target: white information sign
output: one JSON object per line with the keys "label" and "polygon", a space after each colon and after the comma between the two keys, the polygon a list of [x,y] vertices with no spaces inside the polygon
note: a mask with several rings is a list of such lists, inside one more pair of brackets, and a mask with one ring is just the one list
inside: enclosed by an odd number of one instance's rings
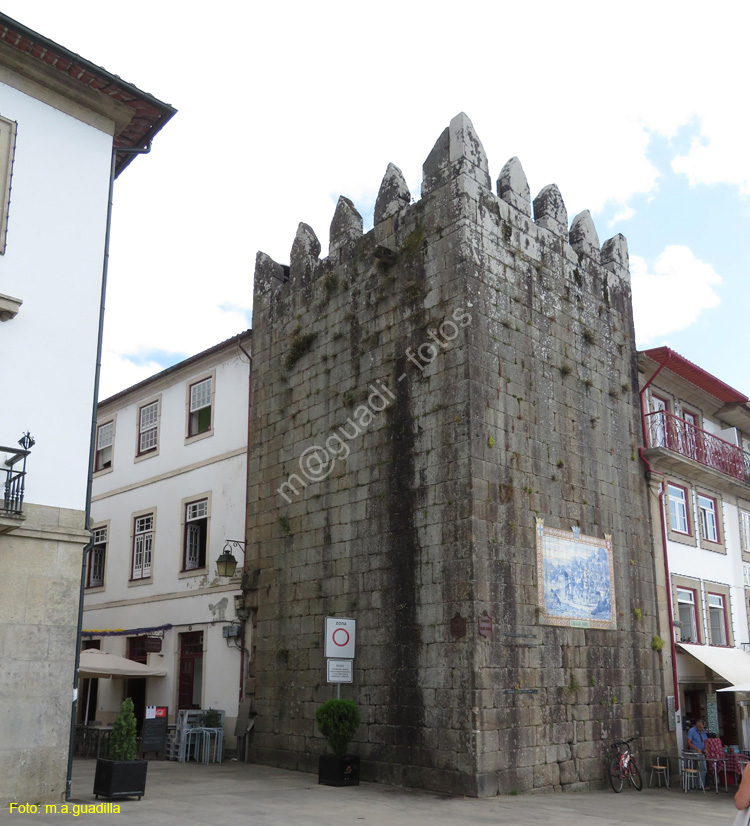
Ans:
{"label": "white information sign", "polygon": [[327,662],[327,683],[353,683],[353,660],[339,660],[329,659]]}
{"label": "white information sign", "polygon": [[356,620],[349,618],[325,617],[325,658],[330,659],[353,659],[355,655],[355,636]]}

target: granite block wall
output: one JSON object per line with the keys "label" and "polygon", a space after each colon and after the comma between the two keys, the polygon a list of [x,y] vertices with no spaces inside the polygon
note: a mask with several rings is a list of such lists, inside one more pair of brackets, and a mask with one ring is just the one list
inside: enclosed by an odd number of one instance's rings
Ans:
{"label": "granite block wall", "polygon": [[65,796],[71,720],[78,609],[83,549],[90,535],[84,528],[84,512],[41,506],[24,502],[24,518],[13,532],[0,533],[0,722],[0,807],[13,803],[61,803]]}
{"label": "granite block wall", "polygon": [[[485,149],[463,113],[443,132],[424,164],[421,199],[414,204],[400,170],[389,164],[375,206],[374,230],[363,235],[362,219],[352,202],[342,196],[332,222],[328,257],[311,228],[300,223],[287,268],[259,252],[255,272],[253,388],[248,485],[247,600],[255,607],[250,689],[257,713],[251,753],[259,761],[313,770],[326,744],[314,729],[314,710],[334,692],[326,682],[322,627],[327,614],[357,619],[354,683],[342,691],[361,705],[362,723],[352,750],[361,756],[365,778],[475,795],[585,787],[603,780],[608,740],[639,734],[643,750],[664,746],[666,723],[661,655],[651,648],[660,631],[646,484],[637,459],[640,429],[627,245],[620,235],[601,246],[588,211],[569,221],[558,187],[545,187],[532,204],[523,169],[515,157],[503,167],[493,194]],[[548,626],[538,595],[536,519],[548,526],[613,539],[617,630]]]}

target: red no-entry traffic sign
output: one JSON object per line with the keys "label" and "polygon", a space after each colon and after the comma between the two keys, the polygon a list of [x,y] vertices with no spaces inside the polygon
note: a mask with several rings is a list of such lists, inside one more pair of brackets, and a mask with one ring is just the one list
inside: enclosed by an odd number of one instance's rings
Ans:
{"label": "red no-entry traffic sign", "polygon": [[340,659],[353,659],[355,655],[355,638],[356,620],[349,618],[327,617],[325,621],[325,658]]}

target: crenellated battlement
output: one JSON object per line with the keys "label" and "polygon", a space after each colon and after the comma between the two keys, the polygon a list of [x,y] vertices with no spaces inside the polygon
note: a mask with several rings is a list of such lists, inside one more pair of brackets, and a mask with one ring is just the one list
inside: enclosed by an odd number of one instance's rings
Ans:
{"label": "crenellated battlement", "polygon": [[[374,212],[374,226],[370,233],[376,244],[390,243],[395,251],[398,241],[398,229],[410,226],[410,210],[416,214],[425,210],[424,202],[444,187],[451,188],[466,201],[481,201],[487,230],[496,234],[499,244],[521,248],[524,255],[541,263],[549,247],[558,247],[562,239],[570,265],[570,274],[583,258],[601,266],[611,275],[629,284],[627,241],[622,235],[613,236],[601,245],[589,210],[579,213],[568,228],[568,213],[562,196],[556,184],[546,185],[532,201],[526,176],[519,158],[513,157],[504,164],[496,183],[496,194],[492,193],[487,155],[470,119],[461,112],[441,134],[424,162],[420,201],[413,204],[405,178],[399,167],[389,163],[378,192]],[[309,289],[318,274],[327,269],[320,257],[321,244],[312,228],[301,222],[293,242],[288,269],[262,253],[258,254],[255,276],[257,292],[281,295],[281,285],[291,282],[287,290]],[[364,235],[362,217],[351,200],[340,196],[329,230],[328,266],[333,266],[345,258],[352,247],[360,243]],[[516,229],[515,235],[502,225]]]}

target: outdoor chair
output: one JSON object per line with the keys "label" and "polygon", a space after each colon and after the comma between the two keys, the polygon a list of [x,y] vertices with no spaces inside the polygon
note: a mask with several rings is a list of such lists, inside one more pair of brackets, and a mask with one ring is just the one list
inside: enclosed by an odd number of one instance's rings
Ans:
{"label": "outdoor chair", "polygon": [[651,757],[651,765],[649,781],[649,788],[651,787],[655,774],[659,787],[661,787],[663,778],[668,789],[670,784],[669,775],[669,764],[667,755],[657,755]]}
{"label": "outdoor chair", "polygon": [[681,786],[684,793],[691,789],[700,789],[705,793],[705,785],[701,778],[700,763],[705,761],[703,757],[697,757],[690,753],[684,752],[680,758],[680,768]]}

